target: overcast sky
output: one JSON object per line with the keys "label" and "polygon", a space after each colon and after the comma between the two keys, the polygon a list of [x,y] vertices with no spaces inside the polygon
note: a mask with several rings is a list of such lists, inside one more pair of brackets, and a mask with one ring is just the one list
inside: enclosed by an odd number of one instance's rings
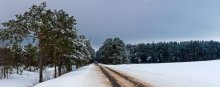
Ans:
{"label": "overcast sky", "polygon": [[86,35],[91,41],[93,46],[97,49],[103,42],[106,38],[111,37],[119,37],[124,40],[125,43],[129,43],[133,44],[146,42],[161,41],[174,41],[197,40],[220,40],[220,0],[0,0],[0,22],[15,18],[14,14],[22,13],[27,10],[33,4],[39,4],[44,1],[47,1],[48,8],[53,9],[63,9],[70,14],[76,17],[77,21],[77,28],[80,34]]}

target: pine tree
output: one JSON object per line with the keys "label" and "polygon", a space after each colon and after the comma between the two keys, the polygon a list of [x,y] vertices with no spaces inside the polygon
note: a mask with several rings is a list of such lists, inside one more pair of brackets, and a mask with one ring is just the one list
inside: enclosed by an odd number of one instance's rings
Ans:
{"label": "pine tree", "polygon": [[[58,55],[58,61],[59,69],[60,71],[63,59],[60,59],[66,54],[70,54],[71,52],[70,50],[74,49],[74,45],[73,39],[77,39],[76,36],[75,21],[76,21],[73,16],[70,16],[62,10],[56,11],[51,11],[50,9],[46,9],[46,4],[45,2],[38,6],[37,5],[33,5],[30,9],[23,14],[16,15],[16,20],[10,20],[7,22],[3,23],[4,27],[8,29],[1,30],[1,39],[4,40],[8,40],[8,42],[12,42],[16,41],[18,42],[22,42],[24,38],[31,37],[35,42],[36,38],[38,42],[39,52],[40,57],[39,58],[40,63],[39,64],[39,82],[43,82],[43,68],[46,63],[48,59],[45,58],[50,57],[48,56],[49,50],[53,49],[56,50],[54,53],[55,56]],[[59,54],[56,53],[60,52],[59,53]]]}
{"label": "pine tree", "polygon": [[130,62],[127,51],[126,50],[124,42],[119,38],[113,38],[115,39],[109,38],[108,39],[107,38],[103,44],[103,46],[101,46],[97,53],[97,57],[99,57],[99,59],[102,63],[109,64],[117,64],[128,63]]}

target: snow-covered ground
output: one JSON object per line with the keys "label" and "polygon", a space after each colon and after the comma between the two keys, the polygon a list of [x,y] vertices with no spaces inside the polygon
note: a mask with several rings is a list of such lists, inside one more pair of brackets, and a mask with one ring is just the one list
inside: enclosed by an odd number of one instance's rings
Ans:
{"label": "snow-covered ground", "polygon": [[35,86],[33,87],[107,87],[108,85],[108,83],[106,83],[106,79],[107,80],[102,73],[98,71],[100,69],[94,66],[96,65],[90,64],[92,65],[82,67],[82,68],[76,70],[66,74],[62,75],[62,76],[55,79],[49,80],[42,83],[38,84]]}
{"label": "snow-covered ground", "polygon": [[[111,65],[104,65],[106,66],[119,71],[126,73],[143,81],[150,84],[154,87],[220,87],[220,60],[215,60],[211,61],[195,62],[176,63],[172,63],[150,64],[133,64]],[[36,72],[30,72],[24,71],[23,75],[20,75],[14,74],[8,79],[6,79],[0,80],[0,87],[33,87],[33,85],[35,85],[34,87],[106,87],[110,86],[110,83],[109,83],[107,78],[99,71],[101,70],[94,65],[92,63],[91,65],[82,67],[82,68],[73,71],[55,79],[49,80],[39,84],[37,84],[38,80],[38,73]],[[49,71],[47,72],[53,71],[52,67],[51,69],[46,69]],[[47,73],[50,74],[53,76],[51,73]]]}
{"label": "snow-covered ground", "polygon": [[219,69],[220,64],[220,60],[215,60],[211,61],[196,62],[176,63],[172,63],[152,64],[133,64],[113,65],[107,65],[107,66],[119,71],[130,74],[130,75],[142,80],[150,84],[154,87],[220,87],[220,67]]}
{"label": "snow-covered ground", "polygon": [[0,87],[31,87],[36,84],[38,83],[38,75],[40,75],[36,72],[32,72],[24,71],[22,75],[15,74],[9,75],[11,76],[7,79],[4,79],[0,80]]}
{"label": "snow-covered ground", "polygon": [[58,78],[47,81],[42,83],[35,86],[33,87],[73,87],[73,85],[76,87],[82,87],[83,83],[81,83],[85,80],[87,73],[88,75],[89,70],[89,66],[87,66],[82,68],[81,68],[78,70],[74,72],[68,73]]}
{"label": "snow-covered ground", "polygon": [[[24,69],[24,73],[23,71],[22,75],[16,74],[15,70],[13,73],[14,74],[9,75],[9,78],[1,79],[0,80],[0,87],[32,87],[37,84],[38,84],[39,78],[39,74],[36,70],[36,72],[25,71]],[[44,75],[43,73],[44,77],[44,81],[52,79],[54,75],[54,68],[47,68],[43,71]]]}
{"label": "snow-covered ground", "polygon": [[[46,68],[46,70],[44,70],[44,80],[48,80],[42,83],[38,84],[39,77],[39,73],[38,72],[34,72],[24,71],[22,75],[15,74],[9,75],[11,76],[7,79],[4,79],[0,80],[0,87],[38,87],[108,87],[110,83],[106,82],[109,80],[100,72],[100,69],[93,64],[90,64],[92,65],[82,67],[69,73],[62,75],[62,76],[55,79],[52,79],[54,74],[54,68]],[[53,80],[50,80],[48,79],[51,79]]]}

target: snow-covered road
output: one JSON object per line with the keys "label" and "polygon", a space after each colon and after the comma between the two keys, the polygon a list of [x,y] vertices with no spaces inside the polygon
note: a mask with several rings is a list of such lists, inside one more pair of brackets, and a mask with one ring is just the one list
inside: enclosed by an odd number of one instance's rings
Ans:
{"label": "snow-covered road", "polygon": [[119,72],[108,67],[103,66],[99,65],[100,68],[103,73],[108,78],[111,83],[112,87],[153,87],[149,84],[145,83],[145,82],[130,76],[131,75],[127,75],[129,74]]}

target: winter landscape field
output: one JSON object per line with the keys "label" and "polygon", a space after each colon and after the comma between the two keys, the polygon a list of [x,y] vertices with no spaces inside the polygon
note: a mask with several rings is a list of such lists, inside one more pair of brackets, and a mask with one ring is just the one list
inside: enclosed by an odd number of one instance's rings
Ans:
{"label": "winter landscape field", "polygon": [[[133,64],[111,65],[102,65],[113,69],[126,74],[144,82],[148,83],[152,87],[219,87],[220,69],[212,68],[213,67],[219,66],[220,62],[220,60],[214,60],[210,61],[194,62],[176,63],[172,63],[154,64]],[[54,79],[38,84],[37,75],[38,77],[37,73],[26,72],[26,71],[21,75],[13,75],[9,79],[1,80],[0,81],[1,86],[4,87],[58,87],[112,87],[108,84],[111,84],[103,74],[98,70],[94,68],[98,67],[94,64],[90,64],[79,69],[63,75],[61,77]]]}
{"label": "winter landscape field", "polygon": [[220,1],[216,0],[56,0],[0,0],[0,87],[220,87],[220,21]]}
{"label": "winter landscape field", "polygon": [[213,61],[194,62],[178,63],[173,63],[153,64],[127,64],[119,65],[113,66],[115,65],[111,65],[107,66],[110,67],[119,71],[126,73],[147,82],[147,83],[152,84],[152,87],[218,87],[220,86],[219,82],[220,74],[219,76],[220,69],[212,68],[218,66],[219,66],[220,62],[219,60],[215,60]]}

